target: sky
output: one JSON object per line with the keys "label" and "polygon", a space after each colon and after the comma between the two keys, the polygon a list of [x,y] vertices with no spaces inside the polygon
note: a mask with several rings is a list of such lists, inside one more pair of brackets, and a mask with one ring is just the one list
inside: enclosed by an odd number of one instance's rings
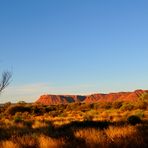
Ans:
{"label": "sky", "polygon": [[12,72],[12,80],[9,86],[0,95],[0,103],[7,102],[16,102],[21,101],[32,102],[38,99],[40,95],[47,94],[80,94],[105,93],[123,91],[132,91],[136,89],[148,89],[148,58],[148,1],[146,0],[62,0],[0,0],[0,74],[4,71],[8,70]]}

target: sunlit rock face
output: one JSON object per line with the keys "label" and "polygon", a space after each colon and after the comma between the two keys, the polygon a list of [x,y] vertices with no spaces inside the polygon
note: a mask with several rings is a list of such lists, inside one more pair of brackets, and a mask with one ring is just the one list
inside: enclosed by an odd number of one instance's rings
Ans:
{"label": "sunlit rock face", "polygon": [[85,96],[73,95],[42,95],[36,102],[36,103],[40,103],[45,105],[64,104],[75,102],[80,102],[84,101],[86,97]]}
{"label": "sunlit rock face", "polygon": [[83,102],[87,103],[100,102],[104,101],[106,102],[110,102],[118,100],[123,101],[137,101],[140,97],[142,94],[147,93],[148,93],[148,90],[136,90],[133,92],[120,92],[116,93],[102,94],[94,94],[86,96],[74,95],[53,95],[47,94],[49,95],[44,95],[40,96],[40,98],[34,103],[40,103],[46,105],[64,104],[75,102]]}

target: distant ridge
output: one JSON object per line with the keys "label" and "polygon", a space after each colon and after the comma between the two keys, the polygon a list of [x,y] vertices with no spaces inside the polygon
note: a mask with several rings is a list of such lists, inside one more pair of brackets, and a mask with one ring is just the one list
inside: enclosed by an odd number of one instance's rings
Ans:
{"label": "distant ridge", "polygon": [[110,102],[118,100],[125,101],[137,101],[142,94],[144,93],[148,93],[148,90],[136,90],[133,92],[121,92],[105,94],[100,93],[96,94],[89,95],[85,96],[77,95],[53,95],[47,94],[49,95],[44,95],[40,96],[40,98],[34,103],[38,103],[46,105],[64,104],[75,102],[82,102],[87,103],[100,102],[104,101],[106,102]]}
{"label": "distant ridge", "polygon": [[40,98],[35,102],[38,103],[44,104],[46,105],[59,104],[63,104],[75,102],[83,102],[86,98],[86,96],[72,95],[44,95],[40,96]]}

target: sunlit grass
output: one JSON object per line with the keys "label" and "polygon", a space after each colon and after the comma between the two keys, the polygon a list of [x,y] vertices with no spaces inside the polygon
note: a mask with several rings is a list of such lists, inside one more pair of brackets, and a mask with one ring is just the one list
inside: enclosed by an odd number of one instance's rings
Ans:
{"label": "sunlit grass", "polygon": [[[0,148],[21,148],[25,147],[40,148],[58,148],[60,147],[65,148],[70,147],[83,148],[81,147],[90,148],[94,148],[98,147],[105,148],[119,147],[117,148],[126,147],[139,147],[143,148],[148,146],[148,111],[140,108],[134,108],[131,110],[127,109],[115,108],[112,107],[105,109],[108,105],[102,104],[105,108],[99,108],[98,104],[93,105],[85,104],[80,105],[82,106],[77,106],[77,104],[70,104],[70,107],[65,108],[62,106],[48,106],[48,108],[51,108],[51,111],[46,111],[47,106],[38,105],[40,106],[27,105],[27,107],[16,105],[10,106],[10,108],[2,108],[2,111],[0,113]],[[139,117],[143,121],[138,125],[130,125],[127,118],[132,115]],[[97,127],[96,125],[92,126],[91,123],[89,127],[89,120],[93,123],[98,122],[103,124],[108,123],[108,125],[101,128]],[[25,111],[26,109],[30,110],[30,113]],[[74,124],[76,120],[79,124]],[[87,127],[85,123],[88,123]],[[14,112],[17,110],[16,114]],[[8,114],[12,112],[12,114]]]}
{"label": "sunlit grass", "polygon": [[63,139],[55,139],[42,135],[41,136],[40,135],[38,139],[39,143],[39,147],[42,148],[57,148],[62,147],[65,143]]}

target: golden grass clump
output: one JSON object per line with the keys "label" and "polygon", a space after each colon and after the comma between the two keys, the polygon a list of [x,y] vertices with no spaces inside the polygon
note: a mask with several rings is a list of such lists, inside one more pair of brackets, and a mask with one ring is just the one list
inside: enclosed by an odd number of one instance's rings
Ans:
{"label": "golden grass clump", "polygon": [[136,126],[132,126],[118,127],[112,127],[112,126],[104,130],[100,130],[92,128],[83,129],[75,131],[74,135],[78,138],[81,139],[85,139],[86,144],[87,146],[92,148],[95,147],[101,147],[105,148],[110,147],[130,147],[128,146],[133,147],[134,145],[139,146],[144,145],[143,139],[140,133],[137,129]]}
{"label": "golden grass clump", "polygon": [[35,147],[33,148],[37,148],[39,144],[38,145],[38,141],[37,137],[35,137],[31,135],[25,135],[23,136],[19,137],[21,136],[13,137],[11,139],[15,144],[16,142],[19,147],[20,148],[27,147],[25,148],[29,147],[28,148],[30,147],[31,148]]}
{"label": "golden grass clump", "polygon": [[136,126],[128,126],[118,127],[114,127],[110,126],[109,128],[104,131],[107,136],[109,140],[110,141],[118,147],[119,146],[123,146],[124,144],[124,147],[132,146],[132,148],[134,144],[135,145],[139,146],[144,144],[142,136],[138,130]]}
{"label": "golden grass clump", "polygon": [[32,126],[32,128],[37,128],[46,127],[47,125],[48,124],[42,121],[36,120],[35,121]]}
{"label": "golden grass clump", "polygon": [[87,146],[92,148],[95,147],[105,147],[106,143],[106,136],[103,131],[92,128],[88,128],[86,129],[82,129],[75,131],[74,135],[75,135],[76,138],[80,139],[84,139],[86,143]]}
{"label": "golden grass clump", "polygon": [[115,139],[119,138],[130,137],[136,135],[137,135],[137,131],[136,127],[132,126],[120,127],[114,127],[110,126],[109,128],[105,130],[105,132],[110,139],[114,141]]}
{"label": "golden grass clump", "polygon": [[20,148],[19,145],[10,140],[6,140],[8,141],[3,141],[0,146],[2,148]]}
{"label": "golden grass clump", "polygon": [[63,147],[61,146],[65,144],[63,139],[55,139],[42,135],[38,138],[39,142],[39,147],[42,148],[58,148]]}

